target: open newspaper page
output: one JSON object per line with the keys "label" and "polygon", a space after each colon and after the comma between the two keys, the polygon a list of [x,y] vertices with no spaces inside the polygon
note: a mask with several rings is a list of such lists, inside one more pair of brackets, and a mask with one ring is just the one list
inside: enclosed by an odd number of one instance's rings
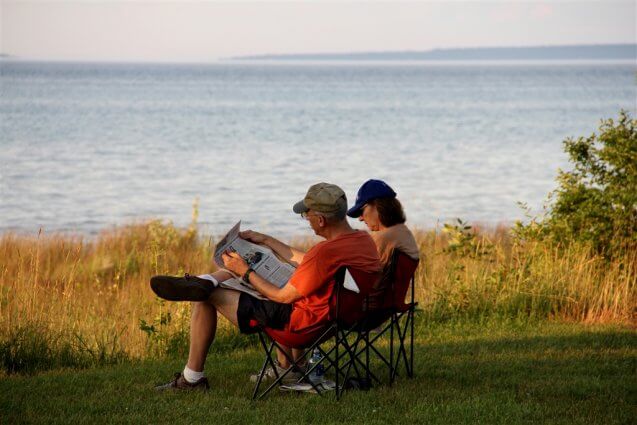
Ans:
{"label": "open newspaper page", "polygon": [[[243,239],[239,236],[240,224],[240,220],[226,235],[217,245],[214,256],[216,264],[223,269],[225,267],[221,258],[222,253],[226,251],[233,251],[239,253],[253,270],[262,277],[280,288],[286,285],[295,270],[293,266],[279,259],[271,249],[265,246],[256,244]],[[220,286],[245,292],[258,298],[265,299],[252,285],[242,280],[240,276],[220,282]]]}

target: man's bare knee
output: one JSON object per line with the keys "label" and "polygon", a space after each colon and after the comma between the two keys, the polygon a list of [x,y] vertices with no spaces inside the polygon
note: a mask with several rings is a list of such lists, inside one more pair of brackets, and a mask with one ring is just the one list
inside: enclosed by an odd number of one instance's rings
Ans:
{"label": "man's bare knee", "polygon": [[233,290],[221,288],[217,288],[212,291],[208,301],[211,305],[227,319],[236,326],[238,326],[237,311],[239,302],[240,292]]}

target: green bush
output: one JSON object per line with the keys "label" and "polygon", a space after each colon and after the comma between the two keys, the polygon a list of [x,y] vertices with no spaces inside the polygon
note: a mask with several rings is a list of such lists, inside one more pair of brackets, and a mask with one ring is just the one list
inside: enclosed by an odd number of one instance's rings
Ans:
{"label": "green bush", "polygon": [[626,111],[621,111],[617,122],[610,119],[602,121],[598,134],[593,134],[589,137],[570,138],[564,141],[565,150],[573,167],[570,171],[559,171],[557,189],[549,195],[549,208],[545,216],[524,226],[518,223],[517,229],[519,234],[528,237],[548,238],[560,243],[568,243],[573,241],[584,242],[591,245],[597,252],[611,255],[628,248],[632,249],[637,247],[637,120],[631,118]]}

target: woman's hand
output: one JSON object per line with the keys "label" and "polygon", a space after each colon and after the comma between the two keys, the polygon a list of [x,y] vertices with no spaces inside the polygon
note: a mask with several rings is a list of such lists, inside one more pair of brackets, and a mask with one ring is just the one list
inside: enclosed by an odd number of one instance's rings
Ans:
{"label": "woman's hand", "polygon": [[270,237],[266,235],[261,233],[250,230],[246,230],[239,233],[239,236],[244,239],[252,242],[258,244],[266,244],[266,240]]}
{"label": "woman's hand", "polygon": [[247,263],[237,252],[225,251],[222,255],[222,259],[225,267],[232,272],[241,277],[247,271],[249,267]]}

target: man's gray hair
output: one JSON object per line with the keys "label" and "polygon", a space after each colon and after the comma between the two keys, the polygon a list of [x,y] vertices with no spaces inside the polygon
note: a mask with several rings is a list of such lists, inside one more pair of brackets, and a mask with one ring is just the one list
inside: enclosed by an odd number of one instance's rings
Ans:
{"label": "man's gray hair", "polygon": [[325,218],[326,222],[330,223],[328,224],[333,224],[338,223],[346,219],[346,210],[342,210],[340,211],[328,213],[321,212],[316,214]]}

